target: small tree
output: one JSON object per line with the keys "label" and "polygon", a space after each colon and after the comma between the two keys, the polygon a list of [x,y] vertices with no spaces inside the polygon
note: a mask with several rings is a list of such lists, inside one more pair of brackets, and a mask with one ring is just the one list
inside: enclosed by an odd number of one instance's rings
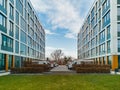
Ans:
{"label": "small tree", "polygon": [[64,59],[64,64],[66,64],[73,59],[72,58],[70,55],[69,57],[65,56]]}
{"label": "small tree", "polygon": [[59,61],[64,54],[61,49],[60,49],[53,51],[51,54],[51,56],[55,61]]}

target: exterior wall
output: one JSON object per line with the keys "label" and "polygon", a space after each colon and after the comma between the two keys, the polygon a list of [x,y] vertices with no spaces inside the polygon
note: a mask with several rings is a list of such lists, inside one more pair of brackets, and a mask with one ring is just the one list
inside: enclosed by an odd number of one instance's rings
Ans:
{"label": "exterior wall", "polygon": [[[118,15],[119,11],[118,12],[118,8],[120,5],[120,0],[95,0],[95,1],[88,14],[87,17],[84,22],[82,27],[81,28],[79,33],[78,34],[78,59],[94,59],[95,61],[95,63],[102,64],[110,64],[112,69],[113,70],[119,67],[120,65],[120,58],[118,58],[120,54],[119,48],[120,46],[119,42],[120,37],[118,36],[119,34],[120,29],[118,25],[119,21],[118,19],[120,15]],[[93,24],[93,22],[95,18],[95,22]],[[100,12],[101,9],[101,14]],[[90,20],[89,18],[90,16]],[[97,17],[97,21],[96,19]],[[101,25],[100,23],[101,21]]]}
{"label": "exterior wall", "polygon": [[0,70],[5,70],[5,68],[7,72],[11,67],[21,67],[23,62],[28,59],[35,60],[44,60],[45,58],[45,32],[40,22],[39,23],[39,19],[30,1],[31,0],[1,0],[0,3]]}

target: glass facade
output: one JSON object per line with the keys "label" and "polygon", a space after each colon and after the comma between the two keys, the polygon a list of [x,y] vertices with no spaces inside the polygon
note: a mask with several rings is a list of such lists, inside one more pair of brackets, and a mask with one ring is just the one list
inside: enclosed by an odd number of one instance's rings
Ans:
{"label": "glass facade", "polygon": [[101,64],[103,59],[104,59],[104,64],[106,61],[106,55],[111,53],[111,24],[110,15],[111,17],[110,12],[111,14],[110,5],[110,0],[96,0],[96,2],[95,2],[87,16],[85,21],[82,27],[81,27],[80,31],[78,35],[78,58],[81,59],[94,59],[98,58],[99,55],[100,60]]}
{"label": "glass facade", "polygon": [[[21,60],[27,60],[28,58],[36,60],[44,60],[45,58],[45,32],[38,18],[30,1],[28,0],[0,0],[0,40],[0,54],[0,69],[1,71],[2,67],[6,67],[2,64],[6,63],[3,61],[4,56],[8,55],[9,69],[11,68],[12,62],[11,60],[14,59],[11,57],[15,56],[15,60],[16,68],[17,66],[19,67],[21,63]],[[3,53],[4,51],[5,55],[1,53]],[[14,55],[18,55],[16,56]]]}

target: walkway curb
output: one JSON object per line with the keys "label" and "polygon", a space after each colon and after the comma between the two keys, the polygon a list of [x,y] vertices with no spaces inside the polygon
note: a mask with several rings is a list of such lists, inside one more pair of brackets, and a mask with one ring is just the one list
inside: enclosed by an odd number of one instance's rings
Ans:
{"label": "walkway curb", "polygon": [[10,72],[2,72],[4,73],[0,73],[0,76],[5,76],[10,74]]}

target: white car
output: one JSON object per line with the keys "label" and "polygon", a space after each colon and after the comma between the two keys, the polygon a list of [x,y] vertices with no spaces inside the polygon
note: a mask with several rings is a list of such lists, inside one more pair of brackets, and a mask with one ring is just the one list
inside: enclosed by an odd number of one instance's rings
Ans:
{"label": "white car", "polygon": [[68,69],[72,69],[73,65],[73,64],[77,64],[77,61],[72,61],[74,62],[69,62],[67,66],[68,66]]}
{"label": "white car", "polygon": [[68,69],[72,69],[74,64],[81,64],[81,61],[80,60],[76,60],[72,62],[69,62],[67,66],[68,66]]}
{"label": "white car", "polygon": [[49,64],[49,62],[45,61],[39,61],[38,64]]}

